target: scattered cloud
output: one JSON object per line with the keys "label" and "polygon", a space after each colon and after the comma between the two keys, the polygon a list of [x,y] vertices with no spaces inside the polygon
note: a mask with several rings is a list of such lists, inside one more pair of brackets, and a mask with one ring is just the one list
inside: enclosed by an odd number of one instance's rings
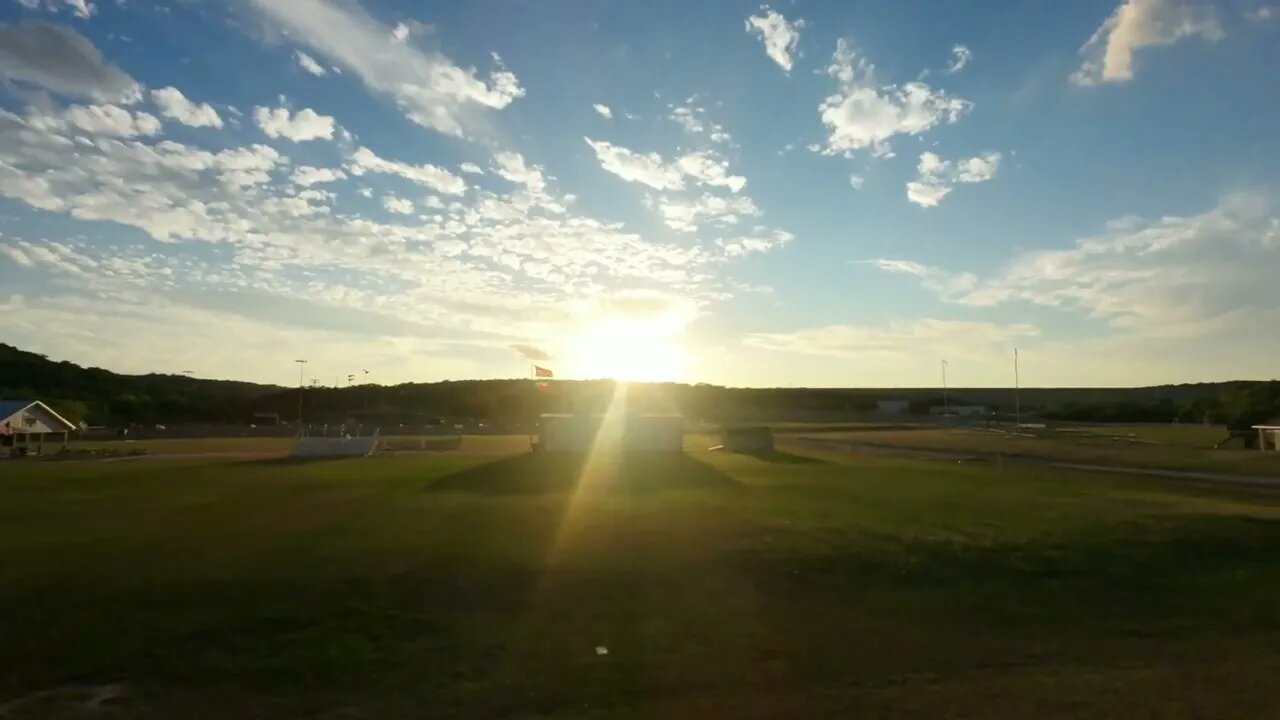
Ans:
{"label": "scattered cloud", "polygon": [[533,166],[527,165],[522,155],[514,152],[499,152],[494,154],[493,159],[495,172],[505,179],[524,186],[531,192],[537,194],[542,193],[545,189],[546,183],[540,166]]}
{"label": "scattered cloud", "polygon": [[593,109],[601,116],[607,119],[612,119],[613,115],[612,110],[608,106],[596,103],[598,104],[593,104]]}
{"label": "scattered cloud", "polygon": [[390,96],[411,120],[423,126],[449,135],[467,137],[468,111],[474,108],[502,109],[525,93],[514,74],[506,70],[495,56],[495,68],[487,81],[477,78],[474,70],[461,68],[439,52],[418,49],[409,39],[388,43],[395,30],[369,16],[358,4],[331,0],[249,0],[251,6],[270,22],[332,63],[352,71],[371,89]]}
{"label": "scattered cloud", "polygon": [[464,162],[459,165],[459,170],[466,173],[480,175],[484,174],[484,170],[479,166],[474,163],[468,162]]}
{"label": "scattered cloud", "polygon": [[729,173],[728,163],[710,151],[689,152],[669,163],[656,153],[641,153],[607,142],[584,138],[595,152],[602,168],[630,182],[638,182],[658,190],[670,191],[684,189],[686,178],[691,178],[696,184],[725,187],[736,193],[745,187],[747,178]]}
{"label": "scattered cloud", "polygon": [[328,71],[317,61],[309,55],[299,50],[295,50],[294,56],[296,61],[300,68],[313,75],[319,77],[323,77],[328,75]]}
{"label": "scattered cloud", "polygon": [[794,239],[794,235],[786,231],[777,229],[769,230],[762,227],[756,227],[752,235],[741,236],[718,241],[726,257],[737,257],[754,253],[766,253],[789,244]]}
{"label": "scattered cloud", "polygon": [[1271,6],[1260,6],[1246,11],[1246,17],[1250,22],[1261,23],[1266,22],[1277,16],[1277,9]]}
{"label": "scattered cloud", "polygon": [[684,187],[682,172],[674,166],[667,163],[656,153],[641,153],[604,141],[596,141],[589,138],[583,138],[594,151],[603,169],[629,182],[638,182],[658,190],[678,190]]}
{"label": "scattered cloud", "polygon": [[408,24],[401,22],[394,27],[391,32],[392,39],[398,42],[404,42],[409,38],[410,32],[410,28]]}
{"label": "scattered cloud", "polygon": [[1124,0],[1079,50],[1083,59],[1081,67],[1070,75],[1069,80],[1075,85],[1088,86],[1103,82],[1124,82],[1132,79],[1134,71],[1133,53],[1144,48],[1171,45],[1184,38],[1199,37],[1213,41],[1221,39],[1224,35],[1215,10],[1211,5],[1187,0]]}
{"label": "scattered cloud", "polygon": [[301,142],[319,139],[331,139],[334,133],[335,123],[333,117],[320,115],[308,107],[293,114],[286,108],[268,108],[259,106],[254,109],[254,120],[268,137],[275,138],[283,137],[294,142]]}
{"label": "scattered cloud", "polygon": [[63,130],[71,128],[90,135],[121,137],[151,136],[159,134],[162,128],[160,121],[149,113],[131,110],[113,105],[73,105],[58,113],[45,114],[32,112],[28,115],[28,121],[32,126],[48,130]]}
{"label": "scattered cloud", "polygon": [[798,20],[793,23],[789,21],[782,15],[766,6],[761,7],[761,14],[751,16],[747,19],[745,27],[747,32],[757,34],[764,45],[767,55],[786,72],[790,72],[793,66],[793,56],[796,52],[799,40],[799,32],[804,26],[804,20]]}
{"label": "scattered cloud", "polygon": [[444,168],[429,164],[417,165],[384,159],[365,147],[359,147],[347,160],[347,169],[352,175],[361,176],[370,172],[396,175],[445,195],[461,195],[467,190],[466,181]]}
{"label": "scattered cloud", "polygon": [[969,63],[972,57],[972,52],[967,46],[958,44],[952,48],[951,55],[951,59],[945,72],[948,74],[954,74],[964,69]]}
{"label": "scattered cloud", "polygon": [[856,58],[852,47],[845,39],[840,39],[827,72],[839,82],[838,92],[826,98],[819,107],[821,118],[829,132],[824,153],[849,155],[856,150],[871,149],[876,156],[890,153],[888,141],[896,135],[919,135],[940,124],[956,122],[972,105],[967,101],[953,97],[920,81],[909,82],[903,85],[877,85],[874,76],[874,67],[864,59]]}
{"label": "scattered cloud", "polygon": [[191,127],[209,127],[219,129],[223,127],[223,121],[214,108],[207,103],[194,103],[187,99],[177,88],[171,86],[150,91],[150,97],[159,109],[162,115]]}
{"label": "scattered cloud", "polygon": [[86,19],[92,16],[96,11],[95,3],[84,0],[39,0],[18,0],[18,4],[30,9],[38,9],[42,7],[46,10],[53,12],[65,9],[71,11],[77,18]]}
{"label": "scattered cloud", "polygon": [[1153,221],[1129,217],[1110,222],[1103,233],[1080,239],[1070,248],[1024,252],[991,276],[981,280],[968,273],[955,274],[909,261],[889,260],[872,261],[880,269],[915,276],[948,301],[974,306],[991,306],[1016,301],[1055,307],[1075,307],[1126,332],[1146,336],[1191,338],[1214,332],[1215,326],[1231,322],[1251,323],[1250,316],[1280,308],[1280,287],[1275,283],[1273,267],[1280,256],[1280,222],[1268,198],[1251,192],[1224,197],[1217,207],[1198,215],[1164,217]]}
{"label": "scattered cloud", "polygon": [[[691,105],[671,106],[672,112],[670,119],[677,123],[687,132],[693,135],[703,135],[713,143],[725,143],[730,142],[732,138],[722,125],[705,120],[705,108]],[[690,98],[691,103],[695,98]]]}
{"label": "scattered cloud", "polygon": [[708,222],[720,225],[730,225],[738,223],[742,217],[759,216],[761,212],[751,199],[745,196],[724,197],[705,193],[700,197],[688,201],[664,198],[657,205],[667,226],[681,232],[695,232],[701,224]]}
{"label": "scattered cloud", "polygon": [[865,183],[865,178],[862,176],[855,173],[850,175],[850,185],[855,190],[861,190]]}
{"label": "scattered cloud", "polygon": [[510,344],[510,348],[515,351],[522,357],[528,360],[536,362],[545,362],[551,359],[551,356],[545,351],[535,346],[522,343]]}
{"label": "scattered cloud", "polygon": [[291,180],[295,183],[305,187],[344,179],[348,176],[340,169],[316,167],[312,166],[300,166],[292,173]]}
{"label": "scattered cloud", "polygon": [[12,81],[37,85],[55,93],[111,102],[132,103],[140,99],[141,89],[137,82],[117,67],[106,62],[96,47],[87,39],[71,28],[41,21],[28,21],[15,26],[0,24],[0,78]]}
{"label": "scattered cloud", "polygon": [[1011,346],[1018,340],[1037,336],[1040,330],[1031,323],[997,323],[993,322],[921,318],[874,325],[858,325],[838,324],[784,333],[757,333],[748,336],[745,342],[749,346],[782,352],[850,358],[917,356],[950,357],[970,354],[994,346]]}
{"label": "scattered cloud", "polygon": [[910,201],[922,207],[936,207],[957,183],[975,183],[988,181],[995,177],[1002,157],[999,152],[986,152],[981,155],[954,161],[944,161],[936,153],[926,152],[921,154],[917,167],[919,175],[917,179],[907,183],[907,196]]}
{"label": "scattered cloud", "polygon": [[414,205],[411,201],[391,195],[383,196],[382,203],[384,208],[393,213],[402,214],[412,214],[414,211]]}

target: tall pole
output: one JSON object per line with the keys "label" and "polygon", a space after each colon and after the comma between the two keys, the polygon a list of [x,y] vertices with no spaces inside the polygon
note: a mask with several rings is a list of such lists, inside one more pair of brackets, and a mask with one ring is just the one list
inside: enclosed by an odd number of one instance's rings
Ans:
{"label": "tall pole", "polygon": [[367,412],[369,408],[369,386],[370,382],[368,377],[371,372],[366,369],[362,369],[364,384],[365,386],[363,395],[364,397],[364,408]]}
{"label": "tall pole", "polygon": [[301,435],[303,423],[303,404],[304,382],[304,374],[305,366],[308,361],[304,359],[298,359],[294,361],[299,365],[299,383],[298,404],[297,418],[298,420],[299,432]]}
{"label": "tall pole", "polygon": [[1020,388],[1018,362],[1018,349],[1014,348],[1015,392],[1015,427],[1021,426],[1020,417]]}
{"label": "tall pole", "polygon": [[944,397],[944,416],[950,418],[949,405],[949,399],[946,376],[947,362],[945,359],[941,361],[942,382]]}

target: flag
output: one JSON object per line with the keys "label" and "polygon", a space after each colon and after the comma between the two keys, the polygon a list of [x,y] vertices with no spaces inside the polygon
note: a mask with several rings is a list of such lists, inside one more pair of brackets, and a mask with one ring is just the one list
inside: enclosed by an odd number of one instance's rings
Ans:
{"label": "flag", "polygon": [[540,378],[550,378],[554,377],[554,373],[550,370],[536,365],[534,367],[535,373],[535,377]]}

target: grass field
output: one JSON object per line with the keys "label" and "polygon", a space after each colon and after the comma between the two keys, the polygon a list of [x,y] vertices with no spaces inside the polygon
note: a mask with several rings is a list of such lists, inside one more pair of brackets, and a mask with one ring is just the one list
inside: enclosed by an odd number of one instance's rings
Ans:
{"label": "grass field", "polygon": [[1047,470],[844,456],[775,454],[764,458],[695,451],[679,458],[593,461],[518,453],[525,440],[492,438],[463,452],[315,462],[222,459],[0,464],[0,718],[543,718],[762,717],[1063,718],[1070,717],[1261,718],[1280,712],[1272,682],[1280,667],[1280,497]]}
{"label": "grass field", "polygon": [[801,431],[787,430],[787,437],[811,437],[893,447],[928,449],[991,455],[998,453],[1085,464],[1267,476],[1280,476],[1280,453],[1235,448],[1215,450],[1213,446],[1227,435],[1226,429],[1210,426],[1162,425],[1081,425],[1062,430],[1025,430],[1015,433],[990,431],[980,427],[892,426],[826,429],[816,428]]}

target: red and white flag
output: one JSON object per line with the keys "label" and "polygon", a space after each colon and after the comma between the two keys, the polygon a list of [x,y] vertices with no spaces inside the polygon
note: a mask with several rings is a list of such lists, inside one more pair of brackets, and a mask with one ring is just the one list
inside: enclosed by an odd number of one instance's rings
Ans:
{"label": "red and white flag", "polygon": [[554,373],[550,369],[544,368],[540,366],[535,365],[534,368],[535,373],[535,377],[540,378],[554,378]]}

